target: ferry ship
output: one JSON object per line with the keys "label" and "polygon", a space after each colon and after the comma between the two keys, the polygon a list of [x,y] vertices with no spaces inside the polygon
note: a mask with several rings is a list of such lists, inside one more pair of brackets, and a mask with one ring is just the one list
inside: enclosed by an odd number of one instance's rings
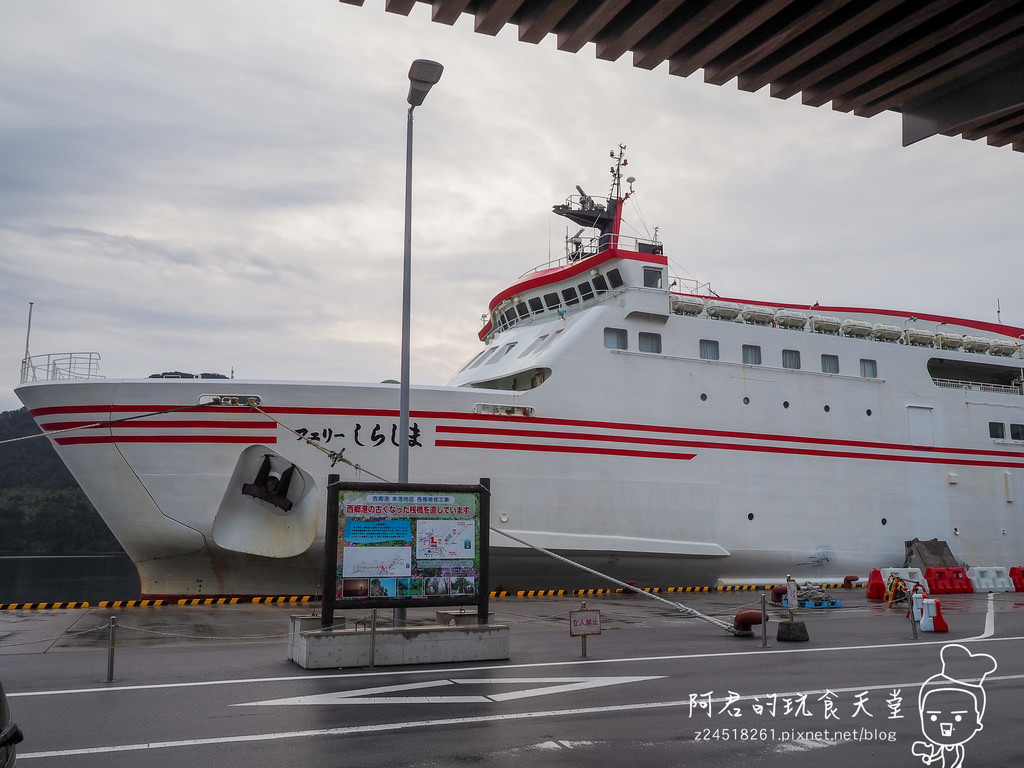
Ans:
{"label": "ferry ship", "polygon": [[828,582],[903,563],[905,541],[943,539],[963,566],[1010,566],[1024,561],[1024,391],[1022,387],[1021,328],[940,315],[718,296],[708,285],[673,277],[660,240],[625,235],[621,217],[634,191],[620,146],[607,198],[592,198],[581,189],[552,211],[579,226],[562,256],[520,277],[492,299],[480,337],[484,347],[444,385],[412,388],[409,435],[399,435],[398,385],[247,380],[173,373],[134,381],[99,378],[96,353],[27,357],[17,393],[138,568],[144,596],[192,596],[309,594],[322,583],[326,478],[395,480],[399,439],[408,439],[411,482],[471,483],[490,478],[492,588],[592,587],[596,578],[504,536],[504,532],[619,579],[654,586],[796,579]]}

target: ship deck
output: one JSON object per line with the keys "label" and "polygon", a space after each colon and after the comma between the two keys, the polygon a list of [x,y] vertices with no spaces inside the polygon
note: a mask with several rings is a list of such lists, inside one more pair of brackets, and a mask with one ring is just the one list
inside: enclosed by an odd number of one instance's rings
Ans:
{"label": "ship deck", "polygon": [[[788,609],[770,606],[766,645],[757,626],[754,637],[739,638],[640,595],[589,596],[586,608],[601,610],[602,634],[589,637],[584,659],[581,639],[569,636],[568,612],[580,608],[581,597],[498,598],[491,601],[494,622],[511,626],[511,660],[500,663],[305,671],[286,659],[289,615],[310,612],[308,607],[273,604],[0,611],[0,669],[15,718],[26,735],[18,755],[26,766],[115,766],[202,764],[237,766],[286,764],[437,767],[463,764],[565,766],[786,764],[860,768],[866,759],[893,765],[915,765],[913,742],[923,740],[917,697],[923,681],[940,672],[940,649],[951,642],[993,657],[999,665],[986,681],[985,728],[966,744],[966,764],[1019,765],[1024,749],[1015,738],[1024,669],[1024,603],[1013,593],[938,596],[950,632],[914,634],[904,611],[867,601],[865,589],[829,590],[842,608],[799,610],[809,636],[808,642],[780,642],[776,635]],[[666,595],[705,614],[730,621],[737,611],[761,605],[758,591]],[[107,683],[110,616],[118,618],[112,681]],[[433,611],[409,610],[411,623],[430,623]]]}

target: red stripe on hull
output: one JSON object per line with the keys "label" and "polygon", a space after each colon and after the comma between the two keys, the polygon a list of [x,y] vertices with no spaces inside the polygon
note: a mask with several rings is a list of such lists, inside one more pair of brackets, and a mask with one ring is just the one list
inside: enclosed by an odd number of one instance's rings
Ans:
{"label": "red stripe on hull", "polygon": [[449,440],[437,440],[434,445],[441,447],[506,450],[546,452],[573,454],[589,454],[631,457],[682,460],[688,461],[694,459],[697,454],[686,454],[624,449],[602,448],[594,446],[577,446],[507,443],[503,444],[473,441]]}
{"label": "red stripe on hull", "polygon": [[276,444],[277,438],[273,435],[126,435],[116,436],[103,435],[99,436],[80,436],[60,438],[53,438],[60,445],[100,444],[139,443],[168,443],[183,444],[187,443],[210,444]]}

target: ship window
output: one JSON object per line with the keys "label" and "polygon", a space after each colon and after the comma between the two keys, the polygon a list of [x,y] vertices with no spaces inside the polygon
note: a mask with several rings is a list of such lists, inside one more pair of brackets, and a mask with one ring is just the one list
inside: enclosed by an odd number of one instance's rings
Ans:
{"label": "ship window", "polygon": [[579,283],[578,287],[581,298],[585,301],[592,299],[594,295],[593,290],[589,282],[584,282],[580,284]]}
{"label": "ship window", "polygon": [[711,340],[701,339],[699,342],[699,353],[701,359],[710,360],[719,360],[719,342],[716,340]]}
{"label": "ship window", "polygon": [[522,358],[527,355],[534,351],[544,340],[548,338],[548,334],[546,334],[539,337],[532,342],[524,351],[520,353],[518,357]]}
{"label": "ship window", "polygon": [[644,275],[644,287],[649,288],[662,288],[662,270],[660,269],[645,267],[643,271]]}
{"label": "ship window", "polygon": [[571,306],[580,303],[575,289],[571,287],[562,290],[562,295],[567,306]]}
{"label": "ship window", "polygon": [[1024,424],[1010,424],[1010,439],[1017,441],[1024,441]]}
{"label": "ship window", "polygon": [[557,309],[560,304],[560,300],[558,294],[553,292],[544,295],[544,300],[546,305],[548,309]]}
{"label": "ship window", "polygon": [[518,342],[511,342],[503,346],[501,354],[496,354],[490,357],[486,362],[486,364],[492,364],[496,362],[500,359],[512,349]]}
{"label": "ship window", "polygon": [[531,297],[528,302],[530,310],[535,314],[541,313],[544,309],[542,301],[539,297]]}
{"label": "ship window", "polygon": [[460,371],[467,369],[474,366],[484,354],[488,351],[485,349],[474,356],[471,360],[466,363]]}
{"label": "ship window", "polygon": [[1005,439],[1005,425],[1000,422],[989,422],[989,433],[991,438],[996,439]]}
{"label": "ship window", "polygon": [[829,354],[821,354],[821,368],[823,373],[838,374],[839,372],[839,359],[837,355]]}
{"label": "ship window", "polygon": [[524,303],[521,302],[515,305],[515,309],[520,317],[527,317],[529,314],[529,310],[528,306]]}
{"label": "ship window", "polygon": [[596,293],[599,295],[608,291],[609,290],[607,282],[603,275],[596,275],[592,280]]}
{"label": "ship window", "polygon": [[755,365],[761,365],[762,361],[761,352],[761,347],[757,345],[742,345],[742,361],[744,364]]}
{"label": "ship window", "polygon": [[605,327],[604,332],[604,347],[611,349],[627,349],[627,333],[625,329]]}
{"label": "ship window", "polygon": [[481,364],[490,357],[497,351],[498,347],[495,347],[488,350],[478,358],[476,362],[473,363],[472,367],[476,367]]}
{"label": "ship window", "polygon": [[511,325],[515,323],[517,319],[517,316],[514,308],[510,308],[505,311],[503,316],[506,324]]}
{"label": "ship window", "polygon": [[877,378],[877,362],[872,359],[860,359],[860,376],[868,378]]}
{"label": "ship window", "polygon": [[661,334],[645,332],[639,332],[639,343],[638,347],[640,352],[660,354],[662,350],[662,343]]}
{"label": "ship window", "polygon": [[608,280],[613,290],[623,286],[623,281],[618,269],[611,269],[607,274]]}
{"label": "ship window", "polygon": [[782,363],[784,368],[795,369],[800,369],[801,365],[800,360],[800,352],[797,350],[792,350],[782,349]]}

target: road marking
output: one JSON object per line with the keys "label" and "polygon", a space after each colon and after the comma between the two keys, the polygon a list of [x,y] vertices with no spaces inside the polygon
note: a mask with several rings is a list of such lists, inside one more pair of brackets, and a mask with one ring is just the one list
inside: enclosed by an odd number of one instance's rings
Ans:
{"label": "road marking", "polygon": [[[171,741],[128,744],[99,747],[23,753],[18,754],[19,761],[51,757],[61,757],[206,746],[225,744],[261,742],[321,736],[363,735],[421,728],[449,728],[453,726],[562,717],[690,707],[695,706],[690,699],[542,711],[534,711],[426,720],[403,721],[312,730],[280,732]],[[823,694],[827,690],[834,694],[880,690],[919,688],[924,681],[910,682],[892,682],[884,685],[843,687],[798,691],[766,693],[742,696],[736,699],[730,697],[716,697],[711,700],[712,704],[759,700],[774,694],[780,698],[804,695]],[[986,681],[1024,679],[1024,675],[1008,675],[996,678],[990,677]]]}
{"label": "road marking", "polygon": [[[555,667],[559,668],[592,665],[708,659],[725,659],[734,657],[755,656],[765,657],[796,654],[822,654],[885,650],[889,651],[901,648],[916,648],[935,645],[939,646],[954,642],[1017,642],[1024,640],[1024,636],[993,637],[982,635],[976,637],[960,638],[953,637],[931,640],[828,647],[778,648],[723,652],[623,657],[608,659],[589,659],[573,661],[540,662],[514,665],[489,665],[460,668],[452,671],[467,672]],[[354,679],[364,677],[393,677],[427,674],[423,669],[389,669],[384,671],[296,675],[260,678],[247,678],[170,683],[11,692],[7,692],[8,698],[93,693],[110,693],[135,691],[283,682],[300,682],[330,679]]]}
{"label": "road marking", "polygon": [[[431,704],[454,703],[495,703],[643,681],[660,679],[665,676],[621,677],[514,678],[444,679],[397,685],[358,689],[349,691],[240,703],[231,706],[269,706],[371,704]],[[451,686],[520,685],[535,686],[507,692],[478,695],[428,696],[378,696],[377,694]]]}
{"label": "road marking", "polygon": [[[587,715],[688,707],[695,706],[690,699],[544,711],[534,711],[427,720],[404,721],[323,729],[230,736],[174,741],[140,743],[88,748],[19,753],[19,761],[39,758],[75,756],[176,748],[270,741],[321,736],[340,736],[352,734],[366,734],[421,728],[448,728],[452,726]],[[869,686],[860,686],[757,694],[738,697],[717,697],[711,700],[712,704],[759,700],[772,695],[782,698],[803,695],[824,694],[826,690],[834,694],[879,690],[908,689],[921,687],[922,681]],[[1024,679],[1023,674],[988,677],[987,681]]]}

